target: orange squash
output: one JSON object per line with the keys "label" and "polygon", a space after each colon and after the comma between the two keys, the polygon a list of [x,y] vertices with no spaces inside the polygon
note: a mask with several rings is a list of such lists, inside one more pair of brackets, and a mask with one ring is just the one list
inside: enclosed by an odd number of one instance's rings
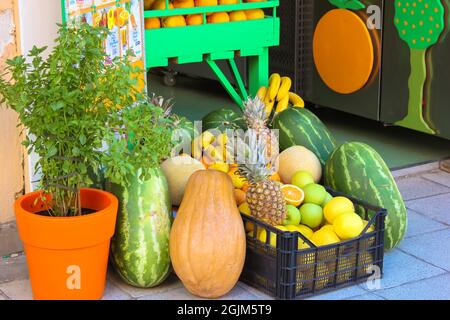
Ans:
{"label": "orange squash", "polygon": [[218,298],[228,293],[236,284],[242,271],[245,259],[246,245],[245,232],[242,219],[236,205],[233,186],[230,177],[225,173],[214,170],[200,170],[191,175],[186,187],[184,197],[173,224],[170,236],[170,254],[174,270],[188,291],[197,296],[204,298]]}

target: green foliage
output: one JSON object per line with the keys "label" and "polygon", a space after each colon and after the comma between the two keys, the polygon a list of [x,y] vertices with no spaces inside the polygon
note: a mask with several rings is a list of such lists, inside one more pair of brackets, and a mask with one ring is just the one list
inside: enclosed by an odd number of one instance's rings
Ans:
{"label": "green foliage", "polygon": [[104,164],[106,169],[105,176],[110,182],[124,186],[128,185],[133,176],[140,172],[140,178],[144,181],[149,179],[153,170],[159,166],[162,160],[169,155],[173,146],[172,141],[172,132],[174,129],[174,116],[170,116],[164,109],[159,106],[146,101],[140,101],[133,106],[124,108],[111,116],[110,125],[115,135],[108,135],[106,141],[108,148],[109,155],[105,160]]}
{"label": "green foliage", "polygon": [[137,81],[130,78],[130,72],[136,72],[126,58],[123,62],[117,59],[105,64],[107,58],[101,43],[107,37],[107,30],[102,28],[93,28],[85,23],[76,28],[60,25],[56,45],[46,60],[43,56],[45,48],[33,48],[27,56],[19,56],[8,61],[6,72],[0,79],[0,102],[6,102],[8,106],[18,112],[20,120],[26,129],[27,135],[24,144],[30,152],[35,151],[39,156],[38,166],[42,173],[41,187],[47,193],[51,194],[53,199],[50,214],[56,216],[81,215],[79,189],[91,185],[91,180],[87,173],[90,168],[96,173],[101,163],[105,162],[108,154],[101,151],[103,139],[109,140],[113,132],[107,125],[117,106],[128,106],[140,98],[134,87]]}
{"label": "green foliage", "polygon": [[366,6],[361,2],[357,0],[329,0],[330,3],[335,6],[341,9],[358,10],[360,10],[366,8]]}
{"label": "green foliage", "polygon": [[416,1],[418,0],[397,0],[395,3],[395,24],[398,30],[400,38],[404,40],[412,49],[426,49],[438,41],[445,27],[445,8],[440,0]]}

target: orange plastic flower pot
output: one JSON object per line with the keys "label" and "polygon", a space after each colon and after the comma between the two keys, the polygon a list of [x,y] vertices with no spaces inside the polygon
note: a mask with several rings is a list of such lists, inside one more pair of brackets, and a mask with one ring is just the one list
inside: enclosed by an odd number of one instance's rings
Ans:
{"label": "orange plastic flower pot", "polygon": [[39,200],[35,203],[36,198],[42,193],[38,192],[29,193],[16,200],[14,206],[19,234],[24,246],[28,266],[31,285],[34,299],[45,300],[87,300],[100,299],[103,295],[105,286],[110,240],[114,234],[118,203],[117,198],[110,193],[95,189],[81,189],[81,207],[97,211],[88,215],[77,217],[50,217],[34,214],[45,209],[43,202]]}

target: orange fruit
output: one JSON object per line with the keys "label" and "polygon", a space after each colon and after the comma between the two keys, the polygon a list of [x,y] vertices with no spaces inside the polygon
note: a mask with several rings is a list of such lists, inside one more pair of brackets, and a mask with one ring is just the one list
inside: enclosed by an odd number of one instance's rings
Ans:
{"label": "orange fruit", "polygon": [[229,13],[230,19],[230,21],[243,21],[247,20],[247,18],[244,11],[240,10],[236,11],[233,11]]}
{"label": "orange fruit", "polygon": [[237,205],[239,206],[243,203],[246,202],[246,193],[243,191],[239,189],[235,189],[234,192]]}
{"label": "orange fruit", "polygon": [[200,14],[191,14],[193,15],[188,15],[186,18],[187,25],[199,25],[203,24],[203,16]]}
{"label": "orange fruit", "polygon": [[[166,1],[164,0],[156,0],[153,4],[151,8],[153,10],[162,10],[166,9]],[[169,9],[173,9],[174,7],[172,3],[170,1],[169,3]]]}
{"label": "orange fruit", "polygon": [[245,182],[241,189],[242,190],[245,192],[247,192],[250,186],[251,185],[247,182]]}
{"label": "orange fruit", "polygon": [[179,15],[177,16],[172,16],[166,17],[162,19],[162,24],[164,28],[178,27],[185,26],[186,26],[186,22],[184,16]]}
{"label": "orange fruit", "polygon": [[287,203],[289,204],[297,207],[303,202],[304,198],[304,193],[302,189],[294,185],[291,185],[287,184],[289,185],[284,185],[280,188],[284,196]]}
{"label": "orange fruit", "polygon": [[245,12],[247,19],[248,20],[263,19],[265,16],[264,11],[261,9],[249,9],[251,10],[246,10]]}
{"label": "orange fruit", "polygon": [[159,18],[148,18],[146,19],[145,20],[145,29],[156,29],[161,28],[161,23]]}
{"label": "orange fruit", "polygon": [[277,172],[275,172],[269,179],[273,181],[276,181],[281,182],[281,178]]}
{"label": "orange fruit", "polygon": [[240,0],[219,0],[219,5],[237,4],[238,4],[238,1]]}
{"label": "orange fruit", "polygon": [[194,1],[195,0],[174,0],[173,3],[174,8],[191,8],[195,6]]}
{"label": "orange fruit", "polygon": [[216,12],[212,14],[207,18],[208,23],[223,23],[230,22],[230,18],[227,12]]}
{"label": "orange fruit", "polygon": [[195,0],[195,6],[217,6],[218,4],[218,0]]}

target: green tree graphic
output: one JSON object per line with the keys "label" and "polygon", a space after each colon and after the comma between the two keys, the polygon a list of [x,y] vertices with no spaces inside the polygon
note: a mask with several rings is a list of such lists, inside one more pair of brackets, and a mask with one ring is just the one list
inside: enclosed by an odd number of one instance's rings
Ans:
{"label": "green tree graphic", "polygon": [[424,87],[427,76],[426,51],[433,45],[437,43],[445,27],[445,10],[441,0],[394,0],[395,4],[395,24],[399,33],[400,38],[406,42],[410,48],[410,57],[411,71],[408,83],[409,89],[409,94],[408,113],[406,117],[398,122],[397,124],[407,127],[416,129],[423,132],[435,134],[434,130],[424,121],[422,106],[423,108]]}

